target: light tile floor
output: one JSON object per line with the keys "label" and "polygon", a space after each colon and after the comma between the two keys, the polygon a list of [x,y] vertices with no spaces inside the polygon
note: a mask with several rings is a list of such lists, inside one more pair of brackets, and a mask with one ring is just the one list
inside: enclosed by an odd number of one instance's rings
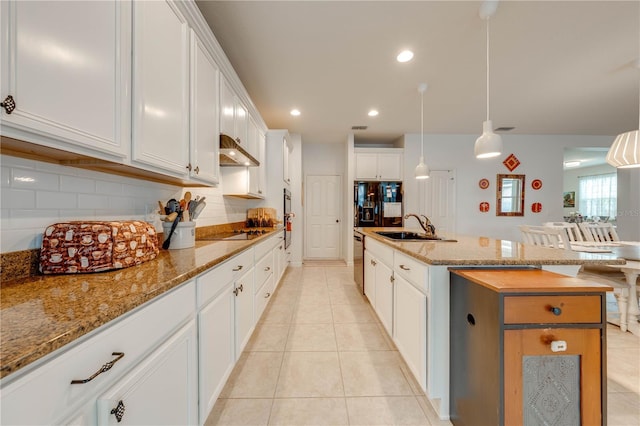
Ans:
{"label": "light tile floor", "polygon": [[[315,266],[298,268],[290,267],[259,322],[251,339],[241,356],[205,425],[452,425],[447,421],[440,421],[409,371],[366,300],[357,290],[352,277],[352,268],[344,266]],[[640,426],[640,339],[628,333],[621,333],[616,326],[608,326],[608,424],[612,426]]]}

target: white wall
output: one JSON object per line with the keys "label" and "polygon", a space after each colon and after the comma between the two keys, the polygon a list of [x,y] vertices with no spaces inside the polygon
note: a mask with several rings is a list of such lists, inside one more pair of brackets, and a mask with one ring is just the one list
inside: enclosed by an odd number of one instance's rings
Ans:
{"label": "white wall", "polygon": [[640,241],[640,168],[632,169],[618,169],[618,192],[617,233],[622,240],[635,241]]}
{"label": "white wall", "polygon": [[199,227],[246,220],[246,209],[256,204],[251,201],[222,197],[222,188],[187,188],[114,175],[3,155],[0,155],[1,185],[0,210],[0,253],[40,248],[44,229],[52,223],[71,220],[146,220],[154,224],[158,231],[163,230],[156,214],[159,200],[164,203],[171,198],[180,199],[187,189],[194,195],[206,196],[206,206],[196,223]]}
{"label": "white wall", "polygon": [[[456,185],[456,225],[458,234],[484,236],[520,241],[520,236],[517,226],[523,224],[540,224],[544,222],[561,220],[563,215],[562,195],[563,189],[563,165],[564,149],[568,147],[607,147],[612,143],[613,137],[549,135],[513,135],[503,134],[504,153],[497,158],[480,160],[473,157],[473,146],[478,135],[425,135],[425,161],[430,168],[436,170],[456,169],[457,180]],[[525,174],[525,215],[521,217],[499,217],[495,215],[496,199],[496,174]],[[420,153],[420,134],[406,134],[405,139],[404,170],[405,212],[420,212],[419,203],[418,185],[413,175]],[[501,163],[512,153],[519,159],[521,164],[511,172]],[[491,207],[488,213],[480,213],[478,206],[481,201],[488,201]],[[541,213],[531,213],[531,204],[535,202],[541,202],[543,207]],[[541,179],[543,183],[542,189],[536,191],[531,188],[531,182],[535,179]],[[483,190],[479,188],[478,183],[481,178],[487,178],[490,182],[490,188]]]}

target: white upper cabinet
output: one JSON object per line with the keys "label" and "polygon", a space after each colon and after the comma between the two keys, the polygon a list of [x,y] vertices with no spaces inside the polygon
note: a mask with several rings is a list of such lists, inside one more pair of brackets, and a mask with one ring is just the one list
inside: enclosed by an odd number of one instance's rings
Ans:
{"label": "white upper cabinet", "polygon": [[189,150],[189,27],[185,19],[173,2],[161,1],[135,1],[133,12],[134,17],[133,78],[133,142],[132,161],[180,177],[188,176]]}
{"label": "white upper cabinet", "polygon": [[130,148],[131,2],[115,0],[91,2],[1,1],[2,46],[1,50],[2,70],[0,101],[4,101],[10,95],[15,102],[15,108],[10,114],[3,108],[0,114],[2,125],[2,135],[85,155],[114,160],[126,158]]}
{"label": "white upper cabinet", "polygon": [[355,161],[356,167],[355,174],[355,178],[364,180],[399,181],[403,179],[403,150],[396,148],[389,148],[385,149],[355,149]]}
{"label": "white upper cabinet", "polygon": [[246,150],[251,154],[254,154],[248,146],[249,118],[248,109],[240,99],[224,76],[222,76],[220,85],[221,97],[220,103],[221,107],[220,122],[220,132],[231,137]]}
{"label": "white upper cabinet", "polygon": [[218,120],[219,98],[219,68],[197,35],[192,30],[191,57],[191,111],[190,118],[191,122],[190,165],[190,180],[216,185],[219,181],[219,127]]}
{"label": "white upper cabinet", "polygon": [[220,81],[220,133],[225,134],[235,139],[235,93],[224,76],[221,76]]}
{"label": "white upper cabinet", "polygon": [[265,158],[265,138],[264,134],[252,118],[250,118],[249,131],[249,143],[250,151],[260,164],[258,167],[249,167],[249,193],[255,195],[260,198],[264,198],[266,194],[264,187],[266,177],[264,172],[266,165],[264,160]]}

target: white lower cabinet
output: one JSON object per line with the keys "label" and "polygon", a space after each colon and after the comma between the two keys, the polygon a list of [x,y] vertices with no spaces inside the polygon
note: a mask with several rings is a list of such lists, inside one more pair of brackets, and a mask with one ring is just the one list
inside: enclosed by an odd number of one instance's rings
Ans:
{"label": "white lower cabinet", "polygon": [[195,320],[192,319],[189,323],[175,333],[155,351],[140,363],[97,400],[98,425],[197,425],[198,392],[197,381],[197,337]]}
{"label": "white lower cabinet", "polygon": [[426,386],[427,328],[427,297],[404,278],[396,274],[395,280],[394,319],[394,332],[393,339],[399,351],[423,390]]}
{"label": "white lower cabinet", "polygon": [[199,344],[199,376],[200,408],[200,424],[203,424],[212,408],[235,364],[234,321],[235,311],[234,307],[235,299],[233,282],[226,285],[220,294],[199,311],[198,318]]}
{"label": "white lower cabinet", "polygon": [[374,240],[369,239],[365,239],[364,269],[365,279],[365,294],[374,308],[389,335],[393,336],[393,297],[394,275],[392,271],[394,251],[390,248]]}
{"label": "white lower cabinet", "polygon": [[254,268],[251,268],[236,281],[234,290],[235,298],[235,317],[236,337],[235,341],[236,349],[236,360],[237,360],[249,339],[254,328]]}
{"label": "white lower cabinet", "polygon": [[[0,424],[15,425],[52,424],[76,425],[113,424],[183,425],[204,424],[235,364],[250,337],[256,322],[275,288],[276,276],[272,270],[277,255],[284,257],[284,242],[275,235],[260,248],[261,257],[254,269],[254,247],[250,248],[203,273],[196,280],[185,283],[136,310],[96,330],[91,337],[70,344],[33,367],[2,379]],[[254,284],[256,274],[261,282]],[[85,381],[78,384],[71,384],[75,380]]]}
{"label": "white lower cabinet", "polygon": [[375,307],[376,283],[376,276],[375,261],[372,254],[368,251],[365,251],[364,256],[364,292],[371,305]]}
{"label": "white lower cabinet", "polygon": [[381,322],[391,337],[393,333],[393,307],[394,303],[393,299],[394,287],[394,281],[393,270],[388,266],[380,261],[376,261],[375,270],[376,283],[375,288],[375,309]]}
{"label": "white lower cabinet", "polygon": [[[184,396],[191,399],[184,404],[197,408],[197,394],[195,340],[185,329],[191,324],[195,315],[195,282],[188,282],[131,313],[105,325],[88,338],[72,343],[52,354],[50,358],[28,371],[4,378],[2,383],[0,423],[9,425],[28,424],[95,424],[97,417],[97,398],[109,389],[114,389],[128,380],[143,380],[144,375],[154,375],[156,366],[163,365],[181,369],[180,380],[189,380],[189,391],[183,393],[185,382],[181,382],[180,395],[173,395],[177,384],[170,377],[157,388],[157,392],[137,394],[136,401],[147,398],[146,406],[171,407],[160,400],[165,394],[184,402]],[[175,366],[176,358],[169,357],[170,362],[161,353],[168,354],[167,342],[173,342],[182,335],[189,336],[188,342],[174,343],[182,346],[184,359],[189,361],[182,367]],[[137,418],[137,423],[161,424],[150,416],[148,422]],[[186,408],[175,405],[174,409],[184,415]],[[181,425],[186,418],[195,423],[196,417],[181,417]],[[146,415],[155,416],[151,409]]]}

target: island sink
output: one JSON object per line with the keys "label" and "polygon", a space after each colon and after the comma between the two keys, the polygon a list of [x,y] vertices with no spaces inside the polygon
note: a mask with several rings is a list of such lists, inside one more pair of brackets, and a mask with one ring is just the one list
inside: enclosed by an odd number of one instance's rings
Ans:
{"label": "island sink", "polygon": [[415,232],[399,231],[376,231],[375,233],[379,235],[393,240],[406,241],[422,241],[445,242],[457,242],[457,240],[449,239],[445,239],[438,237],[431,236],[424,234]]}

